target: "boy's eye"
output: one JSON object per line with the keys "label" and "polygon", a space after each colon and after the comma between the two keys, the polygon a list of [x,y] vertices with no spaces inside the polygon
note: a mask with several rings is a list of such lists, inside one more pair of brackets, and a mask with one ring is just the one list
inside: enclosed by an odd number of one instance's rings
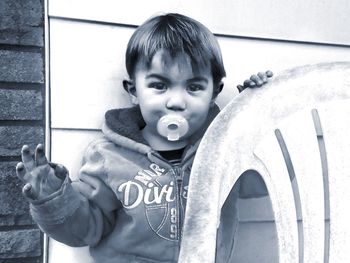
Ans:
{"label": "boy's eye", "polygon": [[157,90],[164,90],[166,89],[166,85],[164,83],[158,82],[152,82],[154,83],[150,83],[149,86],[151,88],[153,88]]}
{"label": "boy's eye", "polygon": [[196,92],[204,89],[204,87],[202,85],[198,84],[190,84],[189,86],[188,84],[188,88],[187,86],[188,91],[192,92]]}

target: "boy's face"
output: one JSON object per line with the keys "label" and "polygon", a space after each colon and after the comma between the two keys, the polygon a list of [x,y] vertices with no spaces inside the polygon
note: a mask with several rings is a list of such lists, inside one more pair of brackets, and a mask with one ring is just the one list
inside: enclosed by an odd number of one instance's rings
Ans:
{"label": "boy's face", "polygon": [[[207,67],[193,71],[190,59],[186,54],[180,54],[175,57],[171,57],[167,51],[160,50],[153,57],[150,67],[146,67],[143,63],[139,63],[136,67],[134,78],[134,83],[136,88],[135,99],[139,104],[146,126],[143,131],[144,138],[156,149],[158,145],[152,145],[159,143],[163,145],[157,148],[164,148],[164,142],[166,148],[176,148],[186,146],[189,138],[199,130],[205,122],[211,105],[213,105],[215,99],[213,96],[213,81],[211,69]],[[170,142],[157,133],[157,123],[160,118],[168,114],[172,114],[175,113],[185,118],[189,125],[189,132],[177,142]]]}

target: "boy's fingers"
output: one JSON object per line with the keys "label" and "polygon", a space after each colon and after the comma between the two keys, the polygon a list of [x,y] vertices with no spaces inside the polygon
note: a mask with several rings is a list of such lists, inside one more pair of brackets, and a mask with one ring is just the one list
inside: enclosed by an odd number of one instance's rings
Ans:
{"label": "boy's fingers", "polygon": [[22,148],[21,153],[22,157],[22,161],[26,169],[30,172],[34,168],[35,164],[33,157],[33,156],[28,145],[24,145]]}
{"label": "boy's fingers", "polygon": [[36,199],[36,193],[33,191],[32,186],[32,185],[28,183],[23,187],[22,191],[23,195],[28,198],[32,199]]}
{"label": "boy's fingers", "polygon": [[17,175],[21,181],[24,181],[24,177],[26,173],[26,170],[24,165],[21,161],[20,163],[18,163],[16,167],[16,171]]}
{"label": "boy's fingers", "polygon": [[263,83],[263,81],[256,75],[252,75],[250,78],[251,82],[252,80],[259,88]]}
{"label": "boy's fingers", "polygon": [[242,85],[237,85],[237,88],[239,92],[241,92],[246,88]]}
{"label": "boy's fingers", "polygon": [[47,159],[45,155],[44,148],[45,147],[41,144],[38,144],[37,148],[36,146],[35,157],[36,165],[38,166],[47,164]]}
{"label": "boy's fingers", "polygon": [[266,76],[269,78],[273,76],[273,72],[271,70],[267,70],[269,71],[266,71]]}
{"label": "boy's fingers", "polygon": [[265,73],[261,72],[260,73],[259,71],[258,76],[263,82],[264,83],[268,82],[267,81],[267,75]]}
{"label": "boy's fingers", "polygon": [[255,82],[249,79],[247,80],[245,80],[243,84],[245,88],[247,87],[251,87],[251,88],[256,86]]}

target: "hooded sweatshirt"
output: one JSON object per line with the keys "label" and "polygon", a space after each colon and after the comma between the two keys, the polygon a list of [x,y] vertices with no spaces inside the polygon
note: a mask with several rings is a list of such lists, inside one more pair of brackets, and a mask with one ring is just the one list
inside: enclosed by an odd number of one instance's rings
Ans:
{"label": "hooded sweatshirt", "polygon": [[[196,150],[200,140],[207,127],[220,110],[215,105],[209,113],[207,121],[203,128],[185,149],[180,163],[175,165],[162,158],[158,153],[149,146],[142,136],[141,130],[145,125],[139,107],[111,110],[106,113],[102,133],[100,138],[90,143],[85,152],[78,181],[71,182],[68,175],[59,190],[44,199],[31,201],[31,212],[34,219],[43,231],[53,238],[70,246],[89,246],[91,255],[96,263],[103,263],[116,262],[120,263],[141,262],[177,262],[180,246],[190,172]],[[219,246],[225,246],[227,242],[218,242]],[[231,233],[235,228],[230,226]]]}

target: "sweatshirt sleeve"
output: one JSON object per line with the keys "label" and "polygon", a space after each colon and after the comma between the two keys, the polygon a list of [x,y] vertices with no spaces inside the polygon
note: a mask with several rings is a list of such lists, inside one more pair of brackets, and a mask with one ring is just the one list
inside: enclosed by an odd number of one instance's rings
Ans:
{"label": "sweatshirt sleeve", "polygon": [[107,177],[105,173],[103,156],[98,152],[96,144],[92,144],[88,148],[83,159],[83,164],[79,174],[79,181],[71,182],[68,175],[59,190],[46,198],[42,200],[32,200],[30,206],[32,216],[42,230],[57,241],[64,243],[70,246],[95,246],[102,238],[113,230],[115,223],[115,212],[121,205],[116,196],[110,188],[105,182]]}

